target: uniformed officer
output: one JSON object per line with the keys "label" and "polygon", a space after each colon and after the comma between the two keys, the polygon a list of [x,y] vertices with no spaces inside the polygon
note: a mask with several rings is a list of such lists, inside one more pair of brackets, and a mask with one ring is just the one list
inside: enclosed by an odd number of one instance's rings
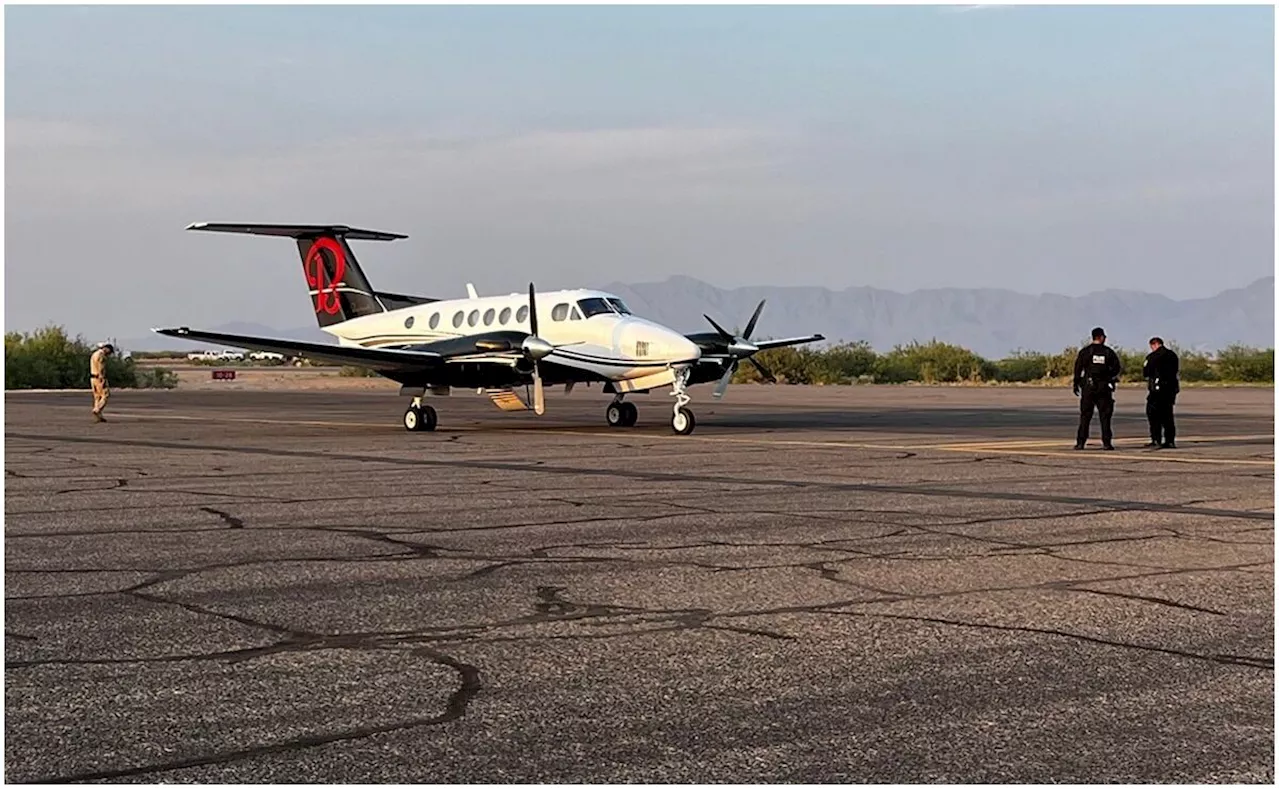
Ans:
{"label": "uniformed officer", "polygon": [[1147,446],[1151,448],[1175,448],[1175,427],[1173,411],[1176,397],[1180,390],[1179,375],[1179,359],[1176,353],[1164,345],[1162,338],[1155,336],[1149,340],[1151,352],[1144,361],[1143,373],[1148,383],[1148,394],[1146,411],[1150,429],[1151,441]]}
{"label": "uniformed officer", "polygon": [[114,353],[114,346],[109,343],[101,343],[90,357],[90,375],[94,401],[92,413],[95,421],[100,422],[106,421],[102,414],[107,402],[109,395],[108,381],[106,375],[106,359]]}
{"label": "uniformed officer", "polygon": [[1103,448],[1107,450],[1113,450],[1111,420],[1114,409],[1114,392],[1123,368],[1117,354],[1105,344],[1106,336],[1102,327],[1095,327],[1092,331],[1092,343],[1081,349],[1075,363],[1073,377],[1073,392],[1080,397],[1080,416],[1075,449],[1083,449],[1088,438],[1094,407],[1098,410]]}

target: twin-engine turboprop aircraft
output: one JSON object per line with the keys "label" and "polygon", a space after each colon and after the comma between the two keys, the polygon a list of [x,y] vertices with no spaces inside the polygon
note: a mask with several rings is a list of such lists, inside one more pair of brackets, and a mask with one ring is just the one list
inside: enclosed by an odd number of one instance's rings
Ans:
{"label": "twin-engine turboprop aircraft", "polygon": [[686,387],[719,379],[713,395],[720,399],[740,361],[750,361],[768,381],[774,376],[752,356],[761,350],[823,340],[822,334],[752,343],[750,338],[765,302],[760,302],[741,336],[735,336],[704,315],[716,331],[685,335],[634,315],[617,295],[591,290],[566,290],[538,293],[531,282],[528,293],[480,298],[469,284],[467,299],[444,300],[374,291],[347,242],[351,240],[394,241],[408,236],[333,225],[194,224],[188,230],[290,237],[296,241],[319,327],[339,339],[335,345],[192,330],[186,327],[152,330],[168,336],[368,368],[401,384],[401,394],[414,396],[403,417],[406,430],[435,430],[437,411],[421,401],[426,393],[448,394],[452,387],[479,389],[503,410],[526,410],[530,407],[513,390],[532,385],[532,408],[538,415],[544,414],[544,385],[564,385],[567,393],[577,383],[603,382],[603,391],[614,396],[605,413],[609,425],[625,427],[637,423],[637,409],[624,395],[670,386],[675,400],[671,425],[676,434],[690,434],[696,425]]}

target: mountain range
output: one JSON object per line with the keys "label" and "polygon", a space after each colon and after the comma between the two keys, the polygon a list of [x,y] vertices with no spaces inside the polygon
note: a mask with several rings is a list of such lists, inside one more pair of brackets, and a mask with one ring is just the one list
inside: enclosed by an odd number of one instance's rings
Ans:
{"label": "mountain range", "polygon": [[[1049,294],[1029,295],[1001,289],[925,289],[904,293],[867,287],[855,287],[837,291],[823,288],[762,286],[723,289],[690,277],[674,276],[662,282],[634,284],[612,283],[600,288],[619,295],[635,313],[684,332],[711,330],[704,313],[731,330],[743,328],[760,299],[767,300],[753,339],[822,333],[832,342],[864,340],[881,352],[914,341],[939,340],[963,346],[989,358],[1000,358],[1017,349],[1055,352],[1087,341],[1091,327],[1103,325],[1112,346],[1143,350],[1149,337],[1156,334],[1181,348],[1214,351],[1235,343],[1264,347],[1274,346],[1274,277],[1262,278],[1243,288],[1226,290],[1209,297],[1183,300],[1137,291],[1107,290],[1076,297]],[[284,330],[257,324],[238,322],[205,328],[216,331],[326,342],[332,339],[314,326]],[[198,346],[156,335],[119,342],[128,350],[188,349]]]}

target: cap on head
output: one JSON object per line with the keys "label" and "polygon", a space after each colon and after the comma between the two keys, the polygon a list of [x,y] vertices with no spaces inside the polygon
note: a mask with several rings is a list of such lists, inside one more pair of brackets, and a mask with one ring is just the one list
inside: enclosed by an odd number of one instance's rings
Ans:
{"label": "cap on head", "polygon": [[1163,346],[1163,341],[1161,337],[1157,336],[1153,336],[1149,341],[1149,345],[1154,345]]}
{"label": "cap on head", "polygon": [[1095,340],[1101,339],[1105,339],[1106,337],[1104,329],[1100,327],[1096,327],[1092,329],[1092,338]]}

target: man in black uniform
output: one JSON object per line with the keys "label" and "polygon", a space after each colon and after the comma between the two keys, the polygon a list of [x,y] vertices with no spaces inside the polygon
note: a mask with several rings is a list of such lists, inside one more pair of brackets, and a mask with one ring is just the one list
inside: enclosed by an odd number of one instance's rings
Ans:
{"label": "man in black uniform", "polygon": [[1144,362],[1143,373],[1148,383],[1148,394],[1146,411],[1150,429],[1151,441],[1147,446],[1153,448],[1175,448],[1175,426],[1173,412],[1176,396],[1180,390],[1179,377],[1179,359],[1175,352],[1165,347],[1160,337],[1152,337],[1149,343],[1152,350]]}
{"label": "man in black uniform", "polygon": [[1073,378],[1073,392],[1081,398],[1081,408],[1075,450],[1083,449],[1088,438],[1094,407],[1098,410],[1103,448],[1107,450],[1113,450],[1111,420],[1114,409],[1114,390],[1122,370],[1118,355],[1105,344],[1106,336],[1102,327],[1095,327],[1092,331],[1092,343],[1081,349],[1075,362]]}

